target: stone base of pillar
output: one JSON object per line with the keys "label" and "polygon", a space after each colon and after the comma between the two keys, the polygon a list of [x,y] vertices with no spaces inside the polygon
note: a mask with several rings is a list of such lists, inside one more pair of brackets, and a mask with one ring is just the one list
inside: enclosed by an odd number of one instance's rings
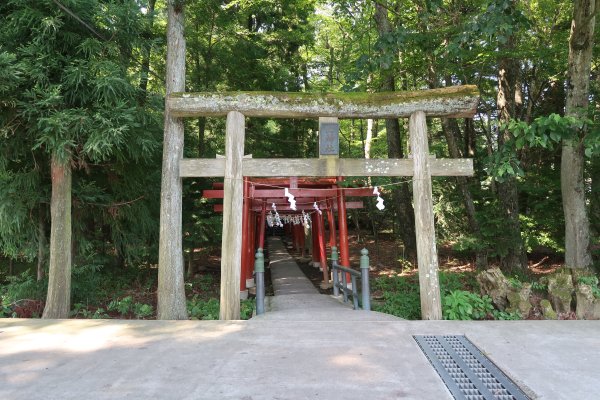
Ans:
{"label": "stone base of pillar", "polygon": [[320,288],[324,290],[329,289],[333,287],[333,282],[329,282],[321,281],[320,284]]}
{"label": "stone base of pillar", "polygon": [[248,299],[248,292],[247,290],[244,290],[240,291],[240,299],[242,300],[244,300]]}

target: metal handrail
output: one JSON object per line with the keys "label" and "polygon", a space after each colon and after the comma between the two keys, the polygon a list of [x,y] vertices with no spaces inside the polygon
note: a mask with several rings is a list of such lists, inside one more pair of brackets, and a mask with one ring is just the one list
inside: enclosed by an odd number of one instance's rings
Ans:
{"label": "metal handrail", "polygon": [[[344,303],[348,303],[348,295],[351,294],[353,299],[353,309],[359,310],[357,283],[357,278],[361,278],[361,287],[362,309],[366,311],[371,311],[370,302],[369,269],[369,264],[368,249],[361,249],[360,272],[345,266],[338,265],[338,261],[337,249],[334,245],[331,250],[332,255],[333,295],[338,297],[340,289],[343,294],[343,299]],[[352,287],[351,289],[348,288],[347,277],[348,273],[350,275]],[[341,283],[340,280],[340,272],[341,274]]]}

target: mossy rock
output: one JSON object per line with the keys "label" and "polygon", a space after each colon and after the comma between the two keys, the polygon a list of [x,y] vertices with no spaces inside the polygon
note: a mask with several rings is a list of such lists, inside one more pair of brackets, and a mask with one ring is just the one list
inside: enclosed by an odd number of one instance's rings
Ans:
{"label": "mossy rock", "polygon": [[508,312],[518,312],[524,319],[528,316],[532,308],[532,305],[529,299],[531,294],[531,283],[524,283],[520,289],[515,288],[511,288],[507,294],[507,298],[509,303],[509,307],[507,309]]}
{"label": "mossy rock", "polygon": [[491,298],[493,303],[499,310],[504,311],[509,304],[507,295],[512,290],[510,283],[499,268],[490,268],[489,270],[483,271],[477,275],[476,279],[480,286],[482,295],[487,295]]}
{"label": "mossy rock", "polygon": [[600,319],[600,300],[595,297],[593,293],[592,288],[590,285],[580,283],[577,285],[576,292],[576,299],[577,303],[576,308],[576,314],[578,319],[595,320]]}
{"label": "mossy rock", "polygon": [[571,312],[571,304],[573,299],[574,287],[571,272],[567,269],[562,269],[548,278],[548,292],[550,301],[554,309],[558,313],[567,313]]}
{"label": "mossy rock", "polygon": [[540,306],[542,314],[545,317],[543,318],[549,320],[553,320],[557,319],[557,314],[552,307],[552,306],[549,300],[545,299],[544,299],[540,301]]}

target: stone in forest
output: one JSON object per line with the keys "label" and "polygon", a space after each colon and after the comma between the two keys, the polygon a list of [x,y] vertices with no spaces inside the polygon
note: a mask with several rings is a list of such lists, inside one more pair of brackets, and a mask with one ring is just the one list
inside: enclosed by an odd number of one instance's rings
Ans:
{"label": "stone in forest", "polygon": [[544,319],[551,320],[557,319],[557,314],[552,307],[552,306],[549,300],[545,299],[544,299],[540,301],[540,306],[542,314],[544,318]]}
{"label": "stone in forest", "polygon": [[507,296],[511,288],[510,284],[499,268],[491,268],[478,274],[476,278],[480,286],[482,295],[486,294],[490,296],[494,304],[499,310],[504,311],[508,304]]}
{"label": "stone in forest", "polygon": [[512,312],[518,312],[525,319],[531,311],[532,305],[529,300],[531,292],[531,283],[524,283],[520,289],[514,288],[510,288],[507,294],[507,297],[509,304],[507,311]]}
{"label": "stone in forest", "polygon": [[577,303],[576,308],[576,314],[578,319],[595,320],[600,319],[600,299],[597,299],[594,295],[591,286],[586,284],[578,283],[576,290],[576,299]]}
{"label": "stone in forest", "polygon": [[571,310],[571,306],[574,289],[571,272],[568,270],[562,270],[548,278],[548,292],[550,301],[554,309],[558,313],[569,313]]}

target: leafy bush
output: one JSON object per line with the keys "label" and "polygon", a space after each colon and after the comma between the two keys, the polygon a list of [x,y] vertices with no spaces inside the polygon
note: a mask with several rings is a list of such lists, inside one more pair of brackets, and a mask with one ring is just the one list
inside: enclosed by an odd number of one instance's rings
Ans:
{"label": "leafy bush", "polygon": [[418,279],[414,276],[405,277],[403,276],[395,277],[378,277],[373,281],[372,292],[381,291],[383,303],[373,302],[373,310],[393,315],[406,319],[421,319],[421,314]]}
{"label": "leafy bush", "polygon": [[539,292],[543,292],[547,291],[548,287],[547,283],[546,283],[539,281],[535,281],[531,283],[531,285],[532,289]]}
{"label": "leafy bush", "polygon": [[110,278],[103,273],[102,269],[102,265],[91,263],[84,265],[74,265],[72,275],[72,296],[73,302],[87,304],[94,303],[98,301],[107,294],[103,289]]}
{"label": "leafy bush", "polygon": [[8,282],[7,284],[0,286],[0,315],[8,316],[13,314],[14,308],[18,302],[25,300],[33,300],[39,302],[45,300],[47,288],[47,280],[36,281],[29,271],[26,271],[21,274],[16,276],[10,276],[7,278]]}
{"label": "leafy bush", "polygon": [[592,288],[592,292],[595,298],[600,298],[600,289],[598,286],[599,281],[598,277],[594,276],[580,276],[578,279],[578,283],[588,285]]}
{"label": "leafy bush", "polygon": [[188,314],[190,319],[199,320],[217,320],[219,317],[219,300],[215,298],[204,300],[200,298],[196,295],[194,295],[193,298],[187,301],[187,306]]}
{"label": "leafy bush", "polygon": [[491,298],[488,295],[480,296],[474,293],[462,290],[455,290],[443,297],[442,304],[444,318],[450,320],[461,320],[484,319],[494,311]]}
{"label": "leafy bush", "polygon": [[143,304],[137,302],[133,304],[133,312],[138,319],[143,319],[152,315],[154,311],[152,306],[148,304]]}
{"label": "leafy bush", "polygon": [[521,282],[518,278],[514,277],[508,277],[507,279],[510,285],[515,289],[521,289],[523,286],[523,282]]}
{"label": "leafy bush", "polygon": [[76,303],[73,308],[73,309],[70,313],[72,317],[76,317],[80,316],[85,319],[106,319],[110,318],[110,317],[103,308],[98,308],[95,310],[91,309],[83,303]]}
{"label": "leafy bush", "polygon": [[241,317],[239,317],[243,320],[247,320],[251,318],[253,314],[255,305],[255,303],[254,299],[247,299],[241,301]]}
{"label": "leafy bush", "polygon": [[131,311],[133,304],[133,300],[131,296],[128,296],[120,300],[115,300],[111,301],[108,305],[108,311],[119,312],[117,313],[123,314],[127,314]]}
{"label": "leafy bush", "polygon": [[493,310],[492,313],[494,319],[499,320],[520,320],[522,319],[521,315],[517,312],[510,312],[497,310]]}

